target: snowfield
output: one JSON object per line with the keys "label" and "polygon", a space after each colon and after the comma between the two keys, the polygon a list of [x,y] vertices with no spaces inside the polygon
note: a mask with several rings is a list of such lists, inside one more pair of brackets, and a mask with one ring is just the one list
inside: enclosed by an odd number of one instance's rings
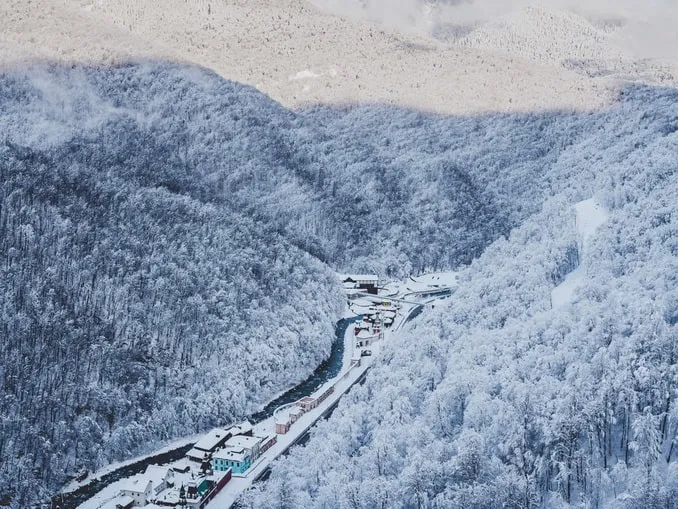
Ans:
{"label": "snowfield", "polygon": [[[133,59],[165,59],[202,65],[219,73],[222,77],[251,85],[287,106],[294,107],[311,104],[381,103],[411,107],[430,112],[457,113],[542,111],[551,109],[589,110],[611,103],[618,88],[617,84],[588,78],[572,71],[527,61],[518,55],[509,59],[486,50],[453,46],[418,33],[403,32],[388,26],[354,18],[347,19],[323,11],[303,0],[231,0],[227,2],[170,0],[111,0],[107,2],[74,0],[39,0],[28,2],[13,1],[0,4],[0,15],[5,27],[0,35],[0,64],[11,65],[27,60],[108,64]],[[314,79],[291,79],[306,69],[319,76]]]}

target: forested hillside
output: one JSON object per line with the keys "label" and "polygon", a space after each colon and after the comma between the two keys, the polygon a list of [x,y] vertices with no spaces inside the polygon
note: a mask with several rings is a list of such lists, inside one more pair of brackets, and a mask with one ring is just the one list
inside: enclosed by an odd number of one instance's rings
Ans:
{"label": "forested hillside", "polygon": [[[434,118],[407,111],[391,111],[392,126],[380,130],[378,107],[360,124],[349,109],[290,112],[253,89],[229,82],[203,69],[166,63],[146,63],[108,67],[39,65],[0,75],[0,176],[3,184],[0,205],[0,232],[2,329],[0,471],[1,500],[21,504],[45,496],[81,466],[91,469],[148,449],[159,443],[248,413],[275,393],[306,376],[328,352],[333,322],[340,312],[340,294],[328,267],[402,274],[467,262],[529,210],[506,205],[482,173],[489,167],[504,168],[516,147],[505,143],[490,153],[477,142],[500,131],[474,120]],[[525,131],[523,148],[533,155],[518,165],[533,169],[551,157],[538,129]],[[524,118],[496,117],[497,129],[512,129]],[[426,135],[427,129],[437,129],[441,136]]]}
{"label": "forested hillside", "polygon": [[289,115],[252,90],[227,83],[203,71],[169,66],[134,66],[115,69],[37,69],[25,76],[7,75],[0,77],[0,170],[1,340],[0,345],[0,498],[19,507],[48,496],[70,474],[85,466],[89,470],[152,448],[156,444],[247,415],[280,390],[306,377],[329,352],[334,322],[343,307],[332,272],[308,254],[291,245],[275,228],[240,209],[229,188],[256,188],[256,172],[277,172],[276,157],[268,148],[283,143],[285,131],[275,126]]}
{"label": "forested hillside", "polygon": [[[113,66],[39,66],[0,75],[0,255],[2,259],[0,498],[18,506],[46,496],[79,467],[93,468],[150,449],[154,445],[246,414],[283,388],[305,377],[328,352],[341,300],[331,268],[403,275],[475,262],[461,272],[462,287],[447,309],[438,310],[398,342],[364,385],[308,446],[322,466],[301,450],[283,464],[253,506],[262,507],[281,496],[293,506],[411,507],[484,507],[507,489],[515,507],[609,499],[611,493],[670,498],[673,468],[670,440],[675,434],[672,385],[659,386],[668,397],[654,398],[652,378],[669,381],[675,364],[669,345],[647,337],[672,337],[671,301],[650,298],[664,275],[672,274],[671,251],[676,129],[675,92],[648,88],[630,88],[612,110],[598,113],[493,114],[449,117],[386,106],[313,107],[293,113],[254,89],[229,82],[203,69],[164,62]],[[618,228],[584,264],[597,281],[572,308],[549,312],[549,293],[577,263],[577,240],[570,205],[595,195],[604,199]],[[602,383],[610,383],[604,410],[587,419],[581,408],[600,397]],[[640,441],[640,428],[661,437],[662,457]],[[478,407],[497,408],[475,422],[466,411]],[[611,379],[593,357],[618,364]],[[512,428],[504,411],[527,416]],[[377,468],[374,480],[361,484],[361,473]],[[622,454],[627,479],[607,482],[620,472]],[[641,460],[648,482],[637,489]],[[609,445],[595,450],[601,432]],[[630,323],[619,326],[620,308]],[[565,443],[554,430],[568,431]]]}
{"label": "forested hillside", "polygon": [[[569,144],[553,163],[531,177],[536,187],[550,186],[554,194],[506,238],[494,242],[475,262],[459,271],[459,289],[446,304],[424,313],[407,332],[395,337],[363,386],[354,389],[328,421],[320,425],[307,445],[276,464],[270,482],[247,495],[244,506],[255,508],[536,508],[541,507],[678,508],[678,343],[676,290],[678,221],[678,153],[678,93],[674,90],[633,87],[609,111],[556,120],[545,134],[555,146]],[[573,204],[595,196],[609,211],[609,220],[594,233],[582,262],[587,283],[576,291],[572,302],[552,310],[550,293],[578,263],[580,246]],[[569,134],[574,121],[580,133],[574,141]],[[515,143],[522,135],[516,130],[507,137]],[[529,124],[540,123],[539,117],[530,117]]]}

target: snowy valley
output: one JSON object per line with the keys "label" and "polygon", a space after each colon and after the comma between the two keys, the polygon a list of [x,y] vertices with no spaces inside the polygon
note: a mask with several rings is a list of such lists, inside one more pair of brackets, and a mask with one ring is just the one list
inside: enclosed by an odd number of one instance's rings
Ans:
{"label": "snowy valley", "polygon": [[[643,14],[631,4],[565,2],[411,1],[389,10],[382,1],[227,0],[217,2],[41,0],[0,4],[6,27],[0,37],[0,508],[144,506],[271,509],[678,508],[678,98],[676,62],[669,50],[647,57],[676,10],[653,5]],[[60,497],[100,477],[82,499]],[[655,27],[642,47],[635,36],[638,25]]]}

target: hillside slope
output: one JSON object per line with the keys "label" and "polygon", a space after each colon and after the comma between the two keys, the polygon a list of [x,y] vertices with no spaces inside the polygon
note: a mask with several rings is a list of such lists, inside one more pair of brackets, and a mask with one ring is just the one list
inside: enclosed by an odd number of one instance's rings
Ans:
{"label": "hillside slope", "polygon": [[614,95],[614,88],[573,72],[466,48],[454,48],[428,37],[401,32],[388,26],[327,14],[305,0],[107,0],[36,0],[29,2],[12,0],[0,3],[0,17],[7,27],[0,35],[0,65],[37,59],[66,64],[112,64],[140,58],[186,62],[209,68],[224,78],[253,86],[287,107],[297,107],[319,103],[339,105],[358,103],[384,103],[447,114],[496,111],[524,112],[557,109],[590,109],[607,103]]}
{"label": "hillside slope", "polygon": [[21,507],[49,493],[81,466],[91,469],[151,448],[167,440],[246,415],[282,389],[305,378],[329,352],[334,322],[343,308],[335,277],[327,267],[291,244],[276,229],[239,210],[238,201],[229,199],[229,186],[254,189],[255,172],[275,172],[275,148],[286,134],[275,123],[288,121],[288,113],[253,90],[224,81],[200,69],[163,65],[138,65],[104,69],[39,67],[22,74],[0,76],[0,127],[5,137],[0,147],[0,226],[1,280],[0,413],[0,498]]}
{"label": "hillside slope", "polygon": [[[254,89],[229,82],[201,68],[159,62],[109,66],[35,65],[1,75],[0,126],[6,134],[0,149],[3,191],[0,214],[2,269],[2,394],[3,435],[0,442],[3,495],[20,504],[45,496],[76,469],[96,467],[147,450],[157,444],[248,413],[273,394],[306,376],[327,353],[341,300],[329,267],[402,274],[466,263],[533,210],[540,201],[513,200],[529,193],[518,180],[557,159],[560,148],[549,147],[542,134],[560,114],[550,115],[511,140],[497,141],[526,123],[530,116],[444,117],[379,106],[366,107],[359,116],[353,108],[315,108],[292,113]],[[491,152],[481,141],[497,140]],[[521,162],[509,163],[514,153],[522,154]]]}
{"label": "hillside slope", "polygon": [[[474,263],[458,272],[459,288],[447,303],[423,314],[409,330],[393,338],[364,385],[352,392],[327,422],[320,425],[309,442],[275,465],[270,482],[246,496],[245,507],[270,508],[283,499],[285,507],[482,508],[595,507],[618,508],[675,508],[678,497],[678,363],[675,277],[676,265],[678,159],[673,148],[678,140],[678,93],[674,89],[629,88],[619,105],[605,112],[580,118],[581,135],[541,176],[554,185],[552,196],[505,239],[492,243]],[[585,257],[580,256],[574,204],[596,197],[609,210],[609,218],[587,239]],[[571,302],[552,310],[551,293],[574,269],[584,271]],[[554,146],[560,142],[558,120],[549,135]]]}

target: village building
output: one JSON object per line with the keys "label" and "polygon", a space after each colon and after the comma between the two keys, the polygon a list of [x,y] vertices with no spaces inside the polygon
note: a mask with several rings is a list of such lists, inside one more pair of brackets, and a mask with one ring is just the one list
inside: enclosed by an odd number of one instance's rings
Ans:
{"label": "village building", "polygon": [[214,453],[212,457],[212,469],[219,471],[225,471],[230,467],[234,473],[240,474],[244,473],[260,455],[260,446],[263,439],[258,437],[243,435],[237,435],[232,437],[224,444],[224,448]]}
{"label": "village building", "polygon": [[152,495],[152,482],[151,480],[141,476],[136,476],[127,480],[120,492],[120,496],[132,498],[134,506],[145,506],[149,501]]}
{"label": "village building", "polygon": [[316,399],[311,397],[305,397],[301,399],[297,402],[297,403],[301,409],[305,412],[309,412],[317,407],[318,403]]}
{"label": "village building", "polygon": [[363,319],[355,324],[354,327],[354,334],[356,335],[362,330],[369,330],[371,324]]}
{"label": "village building", "polygon": [[251,453],[249,450],[243,447],[237,448],[234,447],[230,448],[224,448],[214,453],[212,457],[212,468],[216,471],[226,471],[230,468],[233,473],[241,474],[250,468],[252,462]]}
{"label": "village building", "polygon": [[152,496],[156,496],[164,490],[173,485],[172,481],[174,476],[174,472],[170,468],[153,465],[149,465],[143,475],[144,477],[152,482]]}
{"label": "village building", "polygon": [[119,496],[103,505],[100,509],[130,509],[135,506],[135,501],[132,497],[126,496]]}
{"label": "village building", "polygon": [[259,454],[261,455],[262,454],[272,447],[272,446],[276,444],[277,440],[277,436],[275,435],[267,435],[269,436],[262,437],[261,440],[260,450]]}
{"label": "village building", "polygon": [[229,430],[232,434],[232,436],[242,435],[247,436],[253,436],[253,426],[249,421],[245,420],[239,424],[231,427]]}
{"label": "village building", "polygon": [[356,337],[356,347],[361,348],[369,346],[377,337],[375,334],[366,330],[361,330]]}
{"label": "village building", "polygon": [[318,405],[320,404],[328,397],[334,392],[334,386],[332,385],[321,394],[315,398],[318,400]]}
{"label": "village building", "polygon": [[230,448],[244,448],[249,450],[252,461],[256,460],[260,454],[260,447],[262,439],[259,437],[240,435],[233,437],[227,441],[224,447],[227,449]]}
{"label": "village building", "polygon": [[376,275],[346,275],[341,278],[345,289],[350,286],[355,289],[357,289],[370,294],[377,295],[378,291],[379,277]]}
{"label": "village building", "polygon": [[303,414],[304,413],[303,409],[297,406],[293,408],[292,408],[289,413],[291,423],[295,423]]}
{"label": "village building", "polygon": [[188,481],[185,490],[184,497],[179,497],[185,499],[188,507],[200,507],[203,498],[210,488],[210,484],[205,477],[201,479]]}
{"label": "village building", "polygon": [[276,434],[285,434],[289,432],[291,426],[291,422],[289,416],[290,415],[281,415],[276,418]]}
{"label": "village building", "polygon": [[215,428],[200,439],[186,455],[190,459],[194,461],[201,462],[209,461],[211,455],[227,441],[233,434],[230,430],[226,430],[219,428]]}

